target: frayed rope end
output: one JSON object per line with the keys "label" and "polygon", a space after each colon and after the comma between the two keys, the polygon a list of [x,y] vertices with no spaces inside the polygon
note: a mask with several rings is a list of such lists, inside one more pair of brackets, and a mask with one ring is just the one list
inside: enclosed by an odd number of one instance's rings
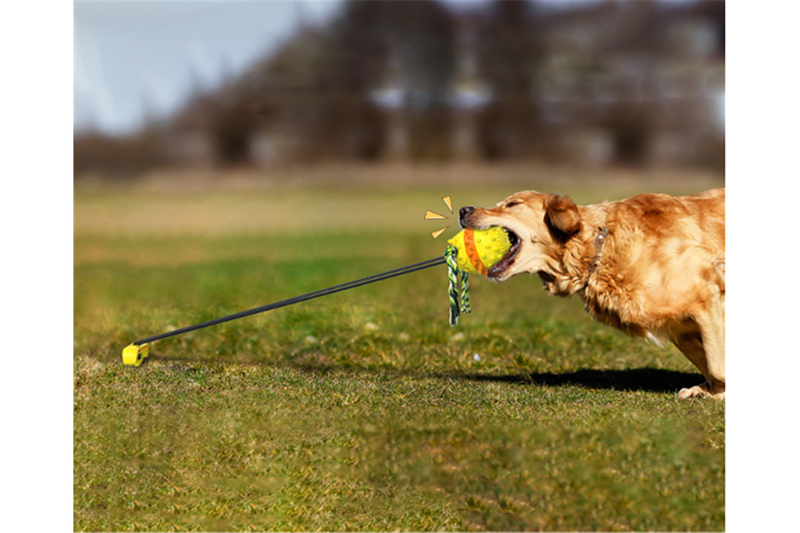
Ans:
{"label": "frayed rope end", "polygon": [[[450,326],[457,326],[460,313],[471,313],[471,308],[469,296],[469,276],[467,272],[460,269],[457,264],[457,258],[458,250],[456,246],[450,245],[445,251],[444,255],[448,269],[449,288],[448,292],[450,307]],[[460,292],[459,289],[459,272],[461,275]]]}

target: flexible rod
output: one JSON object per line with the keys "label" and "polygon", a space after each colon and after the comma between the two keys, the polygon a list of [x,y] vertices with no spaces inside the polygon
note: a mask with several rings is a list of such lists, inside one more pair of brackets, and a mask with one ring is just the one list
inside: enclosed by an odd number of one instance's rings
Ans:
{"label": "flexible rod", "polygon": [[138,340],[132,344],[140,345],[204,328],[294,304],[368,284],[440,265],[446,262],[443,256],[403,267],[320,290],[236,313],[178,329]]}

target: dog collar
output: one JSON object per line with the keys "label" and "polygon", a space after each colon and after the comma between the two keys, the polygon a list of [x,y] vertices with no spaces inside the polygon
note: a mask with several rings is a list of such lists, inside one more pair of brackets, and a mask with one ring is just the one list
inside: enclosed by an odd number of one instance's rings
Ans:
{"label": "dog collar", "polygon": [[596,237],[594,242],[595,254],[588,270],[587,283],[588,285],[588,279],[596,270],[599,265],[602,255],[603,248],[607,240],[609,233],[608,229],[604,226],[600,226],[597,231],[598,231],[597,237]]}

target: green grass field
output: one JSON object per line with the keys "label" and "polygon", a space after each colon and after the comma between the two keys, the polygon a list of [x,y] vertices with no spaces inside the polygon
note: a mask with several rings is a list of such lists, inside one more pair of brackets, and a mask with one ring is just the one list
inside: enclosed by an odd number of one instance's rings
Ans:
{"label": "green grass field", "polygon": [[[675,391],[703,380],[676,348],[661,349],[592,322],[578,300],[547,297],[535,276],[520,276],[500,286],[472,276],[472,311],[454,328],[448,325],[446,268],[438,267],[151,344],[151,356],[139,369],[122,365],[121,349],[136,339],[434,257],[444,252],[445,238],[431,239],[429,232],[445,225],[421,219],[426,209],[445,211],[440,196],[452,193],[455,204],[494,202],[520,187],[450,188],[355,188],[330,190],[291,188],[200,192],[76,189],[74,266],[74,530],[215,530],[220,531],[311,530],[502,530],[717,531],[725,529],[725,403],[709,400],[677,401]],[[568,191],[581,203],[603,199],[576,189]],[[606,196],[612,200],[638,191],[620,187]]]}

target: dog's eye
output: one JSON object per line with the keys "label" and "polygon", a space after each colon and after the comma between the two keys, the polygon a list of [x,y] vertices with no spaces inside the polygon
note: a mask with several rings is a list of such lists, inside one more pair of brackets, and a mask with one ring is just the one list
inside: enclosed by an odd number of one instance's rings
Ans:
{"label": "dog's eye", "polygon": [[508,208],[516,206],[522,203],[520,200],[510,200],[506,203],[505,207]]}

